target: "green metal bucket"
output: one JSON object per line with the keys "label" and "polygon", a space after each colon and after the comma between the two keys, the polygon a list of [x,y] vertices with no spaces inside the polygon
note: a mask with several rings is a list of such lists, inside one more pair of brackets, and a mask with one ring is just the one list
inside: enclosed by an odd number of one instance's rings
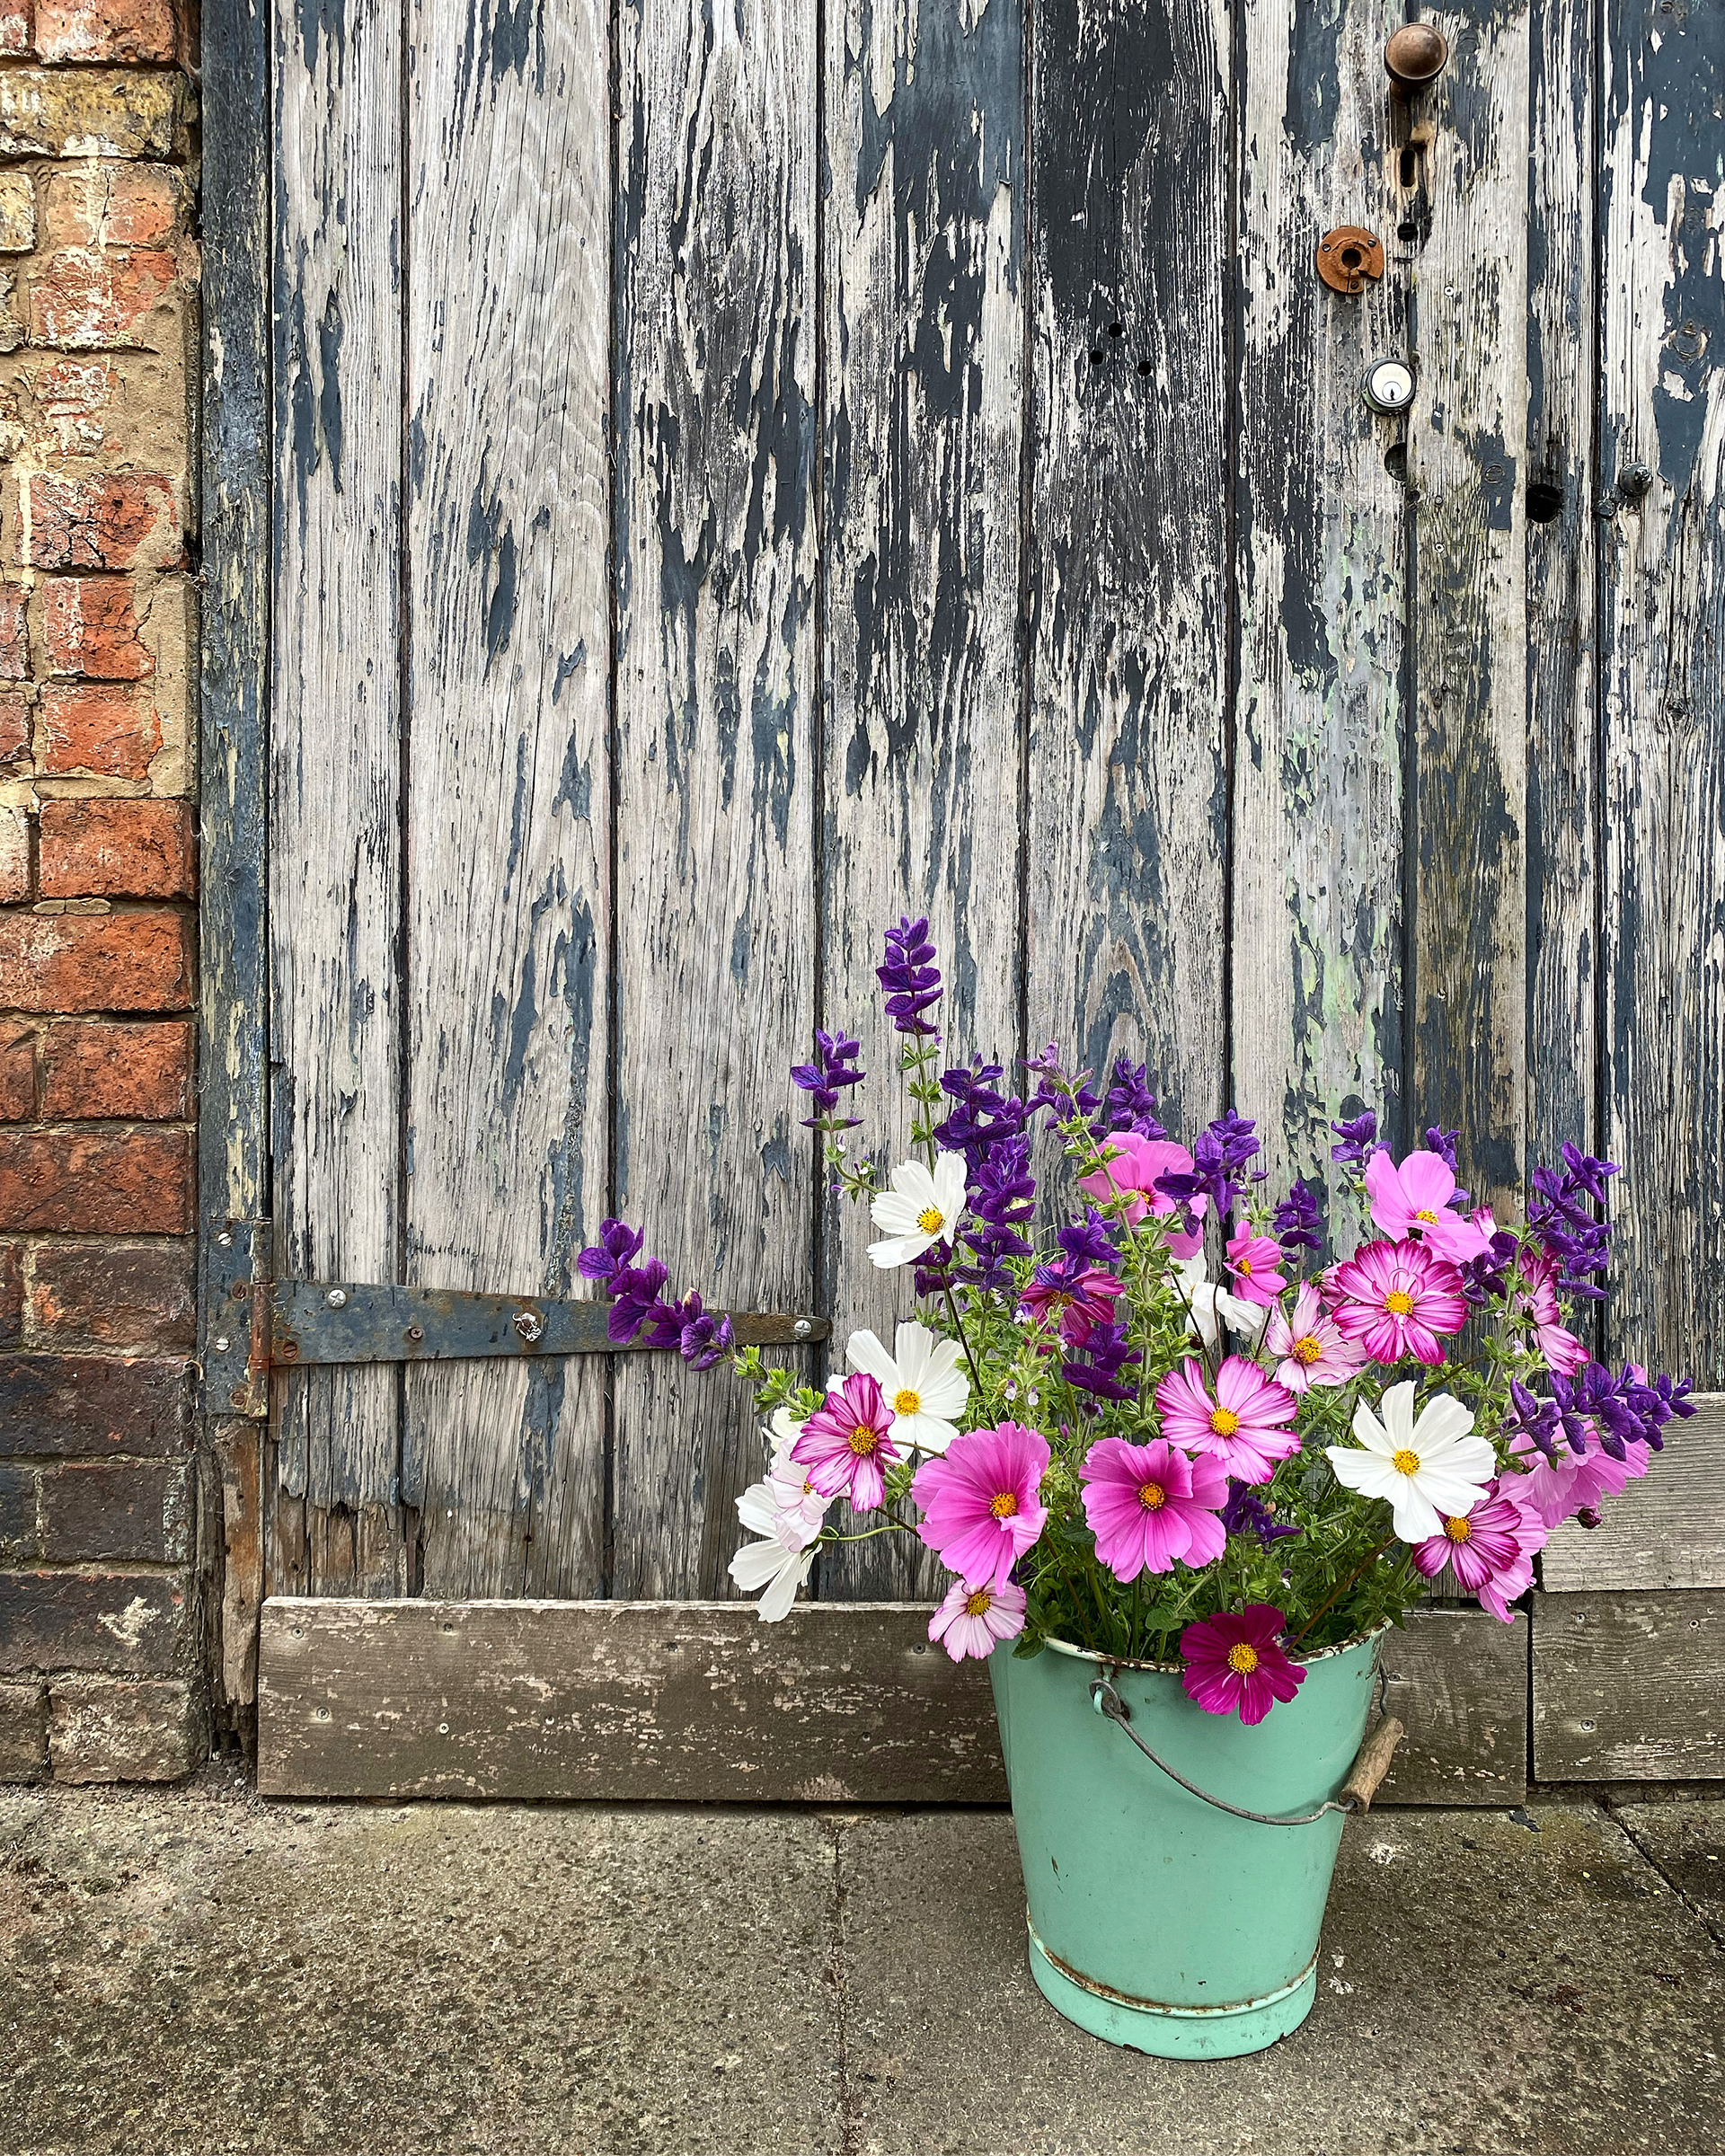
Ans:
{"label": "green metal bucket", "polygon": [[990,1664],[1026,1893],[1031,1973],[1043,1994],[1069,2020],[1110,2043],[1168,2057],[1233,2057],[1265,2047],[1299,2025],[1314,2003],[1320,1930],[1344,1821],[1338,1810],[1301,1826],[1267,1825],[1233,1816],[1190,1793],[1147,1759],[1092,1700],[1092,1681],[1110,1676],[1138,1737],[1189,1782],[1239,1808],[1281,1816],[1307,1811],[1337,1795],[1359,1749],[1371,1701],[1380,1633],[1312,1657],[1300,1692],[1254,1727],[1204,1711],[1186,1696],[1177,1670],[1112,1662],[1055,1643],[1027,1659],[1003,1644]]}

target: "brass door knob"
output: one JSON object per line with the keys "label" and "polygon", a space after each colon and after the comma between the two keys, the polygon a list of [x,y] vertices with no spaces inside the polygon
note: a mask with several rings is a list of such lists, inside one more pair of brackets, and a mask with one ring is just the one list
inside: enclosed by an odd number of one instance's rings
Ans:
{"label": "brass door knob", "polygon": [[1414,22],[1396,30],[1387,40],[1384,56],[1386,70],[1397,92],[1404,96],[1427,86],[1440,75],[1447,60],[1447,42],[1440,31],[1432,24]]}

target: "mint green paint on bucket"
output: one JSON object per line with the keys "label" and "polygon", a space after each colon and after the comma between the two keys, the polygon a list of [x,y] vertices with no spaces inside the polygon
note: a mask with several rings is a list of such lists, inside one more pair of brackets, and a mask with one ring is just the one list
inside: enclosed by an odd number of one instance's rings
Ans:
{"label": "mint green paint on bucket", "polygon": [[1362,1741],[1369,1711],[1380,1634],[1312,1657],[1299,1692],[1255,1727],[1205,1712],[1186,1696],[1177,1670],[1116,1664],[1057,1645],[1022,1660],[1004,1644],[990,1663],[1026,1892],[1031,1975],[1046,1997],[1066,2017],[1106,2041],[1159,2055],[1198,2058],[1237,2055],[1262,2048],[1297,2027],[1314,2003],[1319,1936],[1344,1820],[1338,1811],[1300,1827],[1267,1826],[1233,1817],[1188,1793],[1140,1754],[1123,1729],[1096,1712],[1088,1690],[1096,1675],[1109,1674],[1139,1736],[1190,1782],[1233,1805],[1272,1816],[1305,1812],[1338,1794]]}

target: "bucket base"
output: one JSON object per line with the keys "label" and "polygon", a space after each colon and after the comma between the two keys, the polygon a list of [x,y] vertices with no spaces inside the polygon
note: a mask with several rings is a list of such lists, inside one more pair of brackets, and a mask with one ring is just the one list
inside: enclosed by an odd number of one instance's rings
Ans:
{"label": "bucket base", "polygon": [[1153,2055],[1177,2058],[1219,2058],[1239,2056],[1266,2048],[1298,2027],[1313,2009],[1316,1987],[1316,1960],[1287,1989],[1234,2008],[1182,2009],[1130,2001],[1120,1994],[1090,1987],[1075,1980],[1050,1955],[1028,1924],[1031,1974],[1046,2000],[1065,2018],[1105,2042]]}

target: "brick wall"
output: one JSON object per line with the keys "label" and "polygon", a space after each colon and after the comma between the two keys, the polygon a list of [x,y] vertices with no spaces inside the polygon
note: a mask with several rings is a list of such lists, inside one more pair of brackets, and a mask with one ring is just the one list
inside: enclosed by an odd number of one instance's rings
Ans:
{"label": "brick wall", "polygon": [[95,1780],[183,1773],[203,1747],[189,1363],[192,1345],[195,583],[190,452],[197,347],[193,172],[195,104],[172,0],[0,0],[0,1775]]}

